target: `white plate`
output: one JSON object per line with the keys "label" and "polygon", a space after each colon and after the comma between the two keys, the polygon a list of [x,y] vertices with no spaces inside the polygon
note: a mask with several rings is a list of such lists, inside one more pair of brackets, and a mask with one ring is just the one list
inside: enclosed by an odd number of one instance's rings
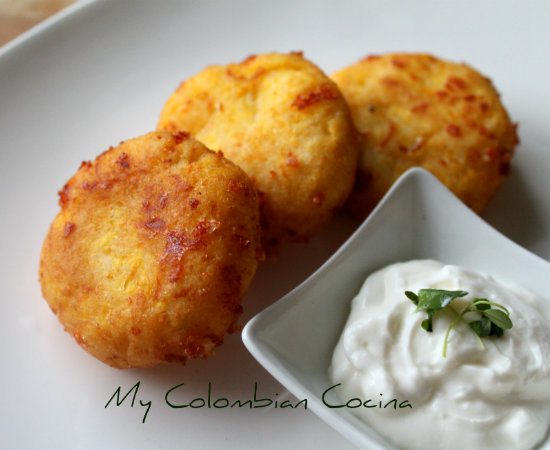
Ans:
{"label": "white plate", "polygon": [[[238,61],[252,53],[299,50],[329,73],[368,54],[392,51],[427,51],[454,61],[467,61],[492,78],[519,129],[521,139],[511,176],[482,216],[503,233],[540,256],[550,259],[550,213],[548,181],[550,170],[550,66],[549,13],[547,0],[483,2],[478,0],[398,2],[332,0],[244,1],[189,1],[104,0],[79,4],[0,49],[0,164],[1,252],[0,343],[2,349],[0,447],[35,448],[208,448],[273,448],[344,448],[350,444],[309,411],[267,408],[251,410],[170,409],[163,400],[168,388],[185,382],[180,394],[190,400],[206,393],[210,380],[214,395],[244,399],[251,396],[257,380],[259,395],[284,397],[289,394],[247,353],[237,333],[228,337],[215,358],[191,362],[185,367],[171,365],[149,370],[117,371],[97,362],[73,342],[41,298],[37,270],[40,248],[49,224],[58,210],[56,193],[81,164],[119,141],[153,130],[164,101],[182,80],[210,64]],[[244,303],[245,321],[299,284],[330,256],[358,224],[341,218],[307,246],[287,246],[278,261],[266,263],[260,270]],[[142,381],[135,405],[103,408],[117,387],[128,390],[138,381]],[[145,424],[139,399],[153,402]]]}
{"label": "white plate", "polygon": [[[492,275],[497,279],[525,286],[550,303],[550,264],[514,243],[488,225],[463,204],[434,177],[424,170],[416,168],[408,171],[399,179],[370,216],[344,245],[317,271],[303,283],[276,303],[249,321],[243,331],[243,342],[261,364],[299,399],[307,399],[309,407],[329,424],[362,448],[381,449],[394,447],[348,409],[327,408],[322,401],[323,392],[333,385],[329,377],[328,370],[334,349],[349,314],[351,301],[369,274],[389,264],[417,259],[432,259],[461,266]],[[547,439],[543,448],[550,446],[550,439]]]}

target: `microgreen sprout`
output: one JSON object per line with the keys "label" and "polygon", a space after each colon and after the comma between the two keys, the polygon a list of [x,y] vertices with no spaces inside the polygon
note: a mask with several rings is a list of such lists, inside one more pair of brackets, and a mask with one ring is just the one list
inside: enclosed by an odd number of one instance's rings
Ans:
{"label": "microgreen sprout", "polygon": [[[456,318],[451,322],[446,332],[443,345],[442,355],[446,358],[448,341],[450,333],[453,328],[459,321],[464,322],[475,336],[479,343],[482,349],[486,349],[481,338],[492,336],[501,337],[505,330],[512,329],[512,323],[508,309],[502,305],[483,298],[476,298],[470,303],[459,313],[449,306],[454,299],[466,296],[469,293],[465,291],[451,291],[436,289],[420,289],[417,295],[411,291],[405,291],[405,294],[417,307],[416,311],[425,311],[428,317],[421,324],[422,328],[429,332],[433,332],[433,320],[435,312],[440,310],[447,309],[456,314]],[[464,317],[467,313],[476,313],[477,319],[470,322],[466,321]]]}

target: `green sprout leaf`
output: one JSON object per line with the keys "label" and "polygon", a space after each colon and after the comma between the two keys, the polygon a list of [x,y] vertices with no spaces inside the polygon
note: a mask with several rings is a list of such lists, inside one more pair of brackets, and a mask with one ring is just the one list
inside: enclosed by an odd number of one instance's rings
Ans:
{"label": "green sprout leaf", "polygon": [[490,335],[492,330],[491,322],[488,318],[483,317],[479,320],[473,321],[469,323],[470,328],[480,337],[486,337]]}
{"label": "green sprout leaf", "polygon": [[504,330],[493,323],[491,323],[491,330],[490,335],[494,335],[495,336],[500,337],[504,334]]}
{"label": "green sprout leaf", "polygon": [[418,305],[418,302],[419,300],[417,295],[411,291],[405,291],[405,295],[416,305]]}
{"label": "green sprout leaf", "polygon": [[463,297],[469,293],[465,291],[449,291],[437,289],[421,289],[418,294],[418,301],[417,310],[422,311],[436,311],[445,308],[454,298]]}
{"label": "green sprout leaf", "polygon": [[[442,310],[447,308],[456,315],[455,319],[451,322],[445,335],[442,353],[443,357],[446,357],[447,347],[449,336],[452,329],[459,321],[466,323],[478,341],[483,351],[485,347],[481,338],[485,338],[491,336],[502,337],[505,330],[512,329],[512,322],[510,318],[510,314],[506,307],[484,298],[476,298],[459,313],[448,305],[455,299],[466,296],[469,293],[465,291],[451,291],[436,289],[420,289],[417,295],[411,291],[405,291],[405,295],[417,306],[416,312],[425,311],[428,317],[421,322],[421,327],[428,332],[433,332],[433,320],[436,311]],[[468,322],[463,317],[468,313],[476,313],[479,319]]]}
{"label": "green sprout leaf", "polygon": [[478,321],[473,321],[469,323],[470,328],[474,331],[474,333],[481,337],[481,320],[476,320]]}
{"label": "green sprout leaf", "polygon": [[427,319],[424,319],[421,324],[422,328],[429,332],[432,332],[433,330],[433,326],[431,317]]}
{"label": "green sprout leaf", "polygon": [[488,318],[492,323],[503,330],[507,330],[512,328],[513,324],[508,315],[504,312],[500,310],[490,309],[492,310],[487,310],[483,312],[484,316]]}
{"label": "green sprout leaf", "polygon": [[475,299],[474,299],[472,303],[476,304],[476,309],[479,311],[488,310],[486,309],[491,309],[491,306],[488,300],[487,299],[477,298]]}

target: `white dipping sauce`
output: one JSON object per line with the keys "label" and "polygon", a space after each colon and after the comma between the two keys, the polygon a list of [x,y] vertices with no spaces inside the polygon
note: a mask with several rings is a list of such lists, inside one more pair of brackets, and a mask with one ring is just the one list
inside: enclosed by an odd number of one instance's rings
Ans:
{"label": "white dipping sauce", "polygon": [[[357,296],[353,299],[349,318],[334,352],[329,372],[334,384],[342,383],[332,390],[344,404],[351,399],[372,400],[370,408],[363,406],[350,409],[390,441],[404,449],[418,450],[439,449],[453,450],[474,449],[524,450],[533,448],[545,438],[550,422],[550,308],[548,303],[518,286],[503,284],[486,275],[431,260],[417,260],[391,265],[369,276]],[[504,332],[503,337],[484,337],[485,351],[467,326],[459,322],[450,332],[446,359],[441,354],[446,331],[454,316],[451,312],[439,311],[435,313],[432,333],[425,331],[420,324],[427,316],[425,312],[415,312],[416,306],[403,294],[407,289],[416,293],[422,288],[469,291],[465,298],[453,300],[450,305],[460,312],[466,302],[478,297],[504,305],[510,312],[513,328]],[[395,397],[396,401],[386,408],[378,407],[380,399],[383,405]],[[413,407],[394,408],[406,399]],[[349,404],[356,407],[358,401]]]}

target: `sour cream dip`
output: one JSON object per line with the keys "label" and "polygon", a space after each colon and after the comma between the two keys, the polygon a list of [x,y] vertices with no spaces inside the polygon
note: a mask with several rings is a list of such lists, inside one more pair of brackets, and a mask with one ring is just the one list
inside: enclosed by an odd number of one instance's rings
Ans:
{"label": "sour cream dip", "polygon": [[[550,303],[518,286],[500,282],[487,275],[464,268],[431,260],[414,260],[388,266],[370,275],[352,302],[350,315],[334,351],[329,373],[331,379],[336,386],[333,390],[344,405],[352,399],[361,399],[350,403],[353,412],[399,448],[410,450],[461,450],[465,449],[488,450],[527,450],[536,448],[547,436],[550,420]],[[433,321],[433,333],[421,328],[426,312],[416,312],[416,305],[405,296],[404,291],[417,292],[421,289],[465,290],[469,295],[452,301],[449,306],[459,312],[475,298],[482,298],[506,306],[514,326],[500,337],[492,336],[483,338],[484,350],[466,323],[459,322],[450,332],[446,358],[441,354],[447,328],[456,315],[447,310],[436,311]],[[395,403],[407,401],[412,407],[395,408]],[[387,400],[398,399],[389,408],[383,408]],[[377,404],[383,407],[362,406],[371,398],[369,405]]]}

